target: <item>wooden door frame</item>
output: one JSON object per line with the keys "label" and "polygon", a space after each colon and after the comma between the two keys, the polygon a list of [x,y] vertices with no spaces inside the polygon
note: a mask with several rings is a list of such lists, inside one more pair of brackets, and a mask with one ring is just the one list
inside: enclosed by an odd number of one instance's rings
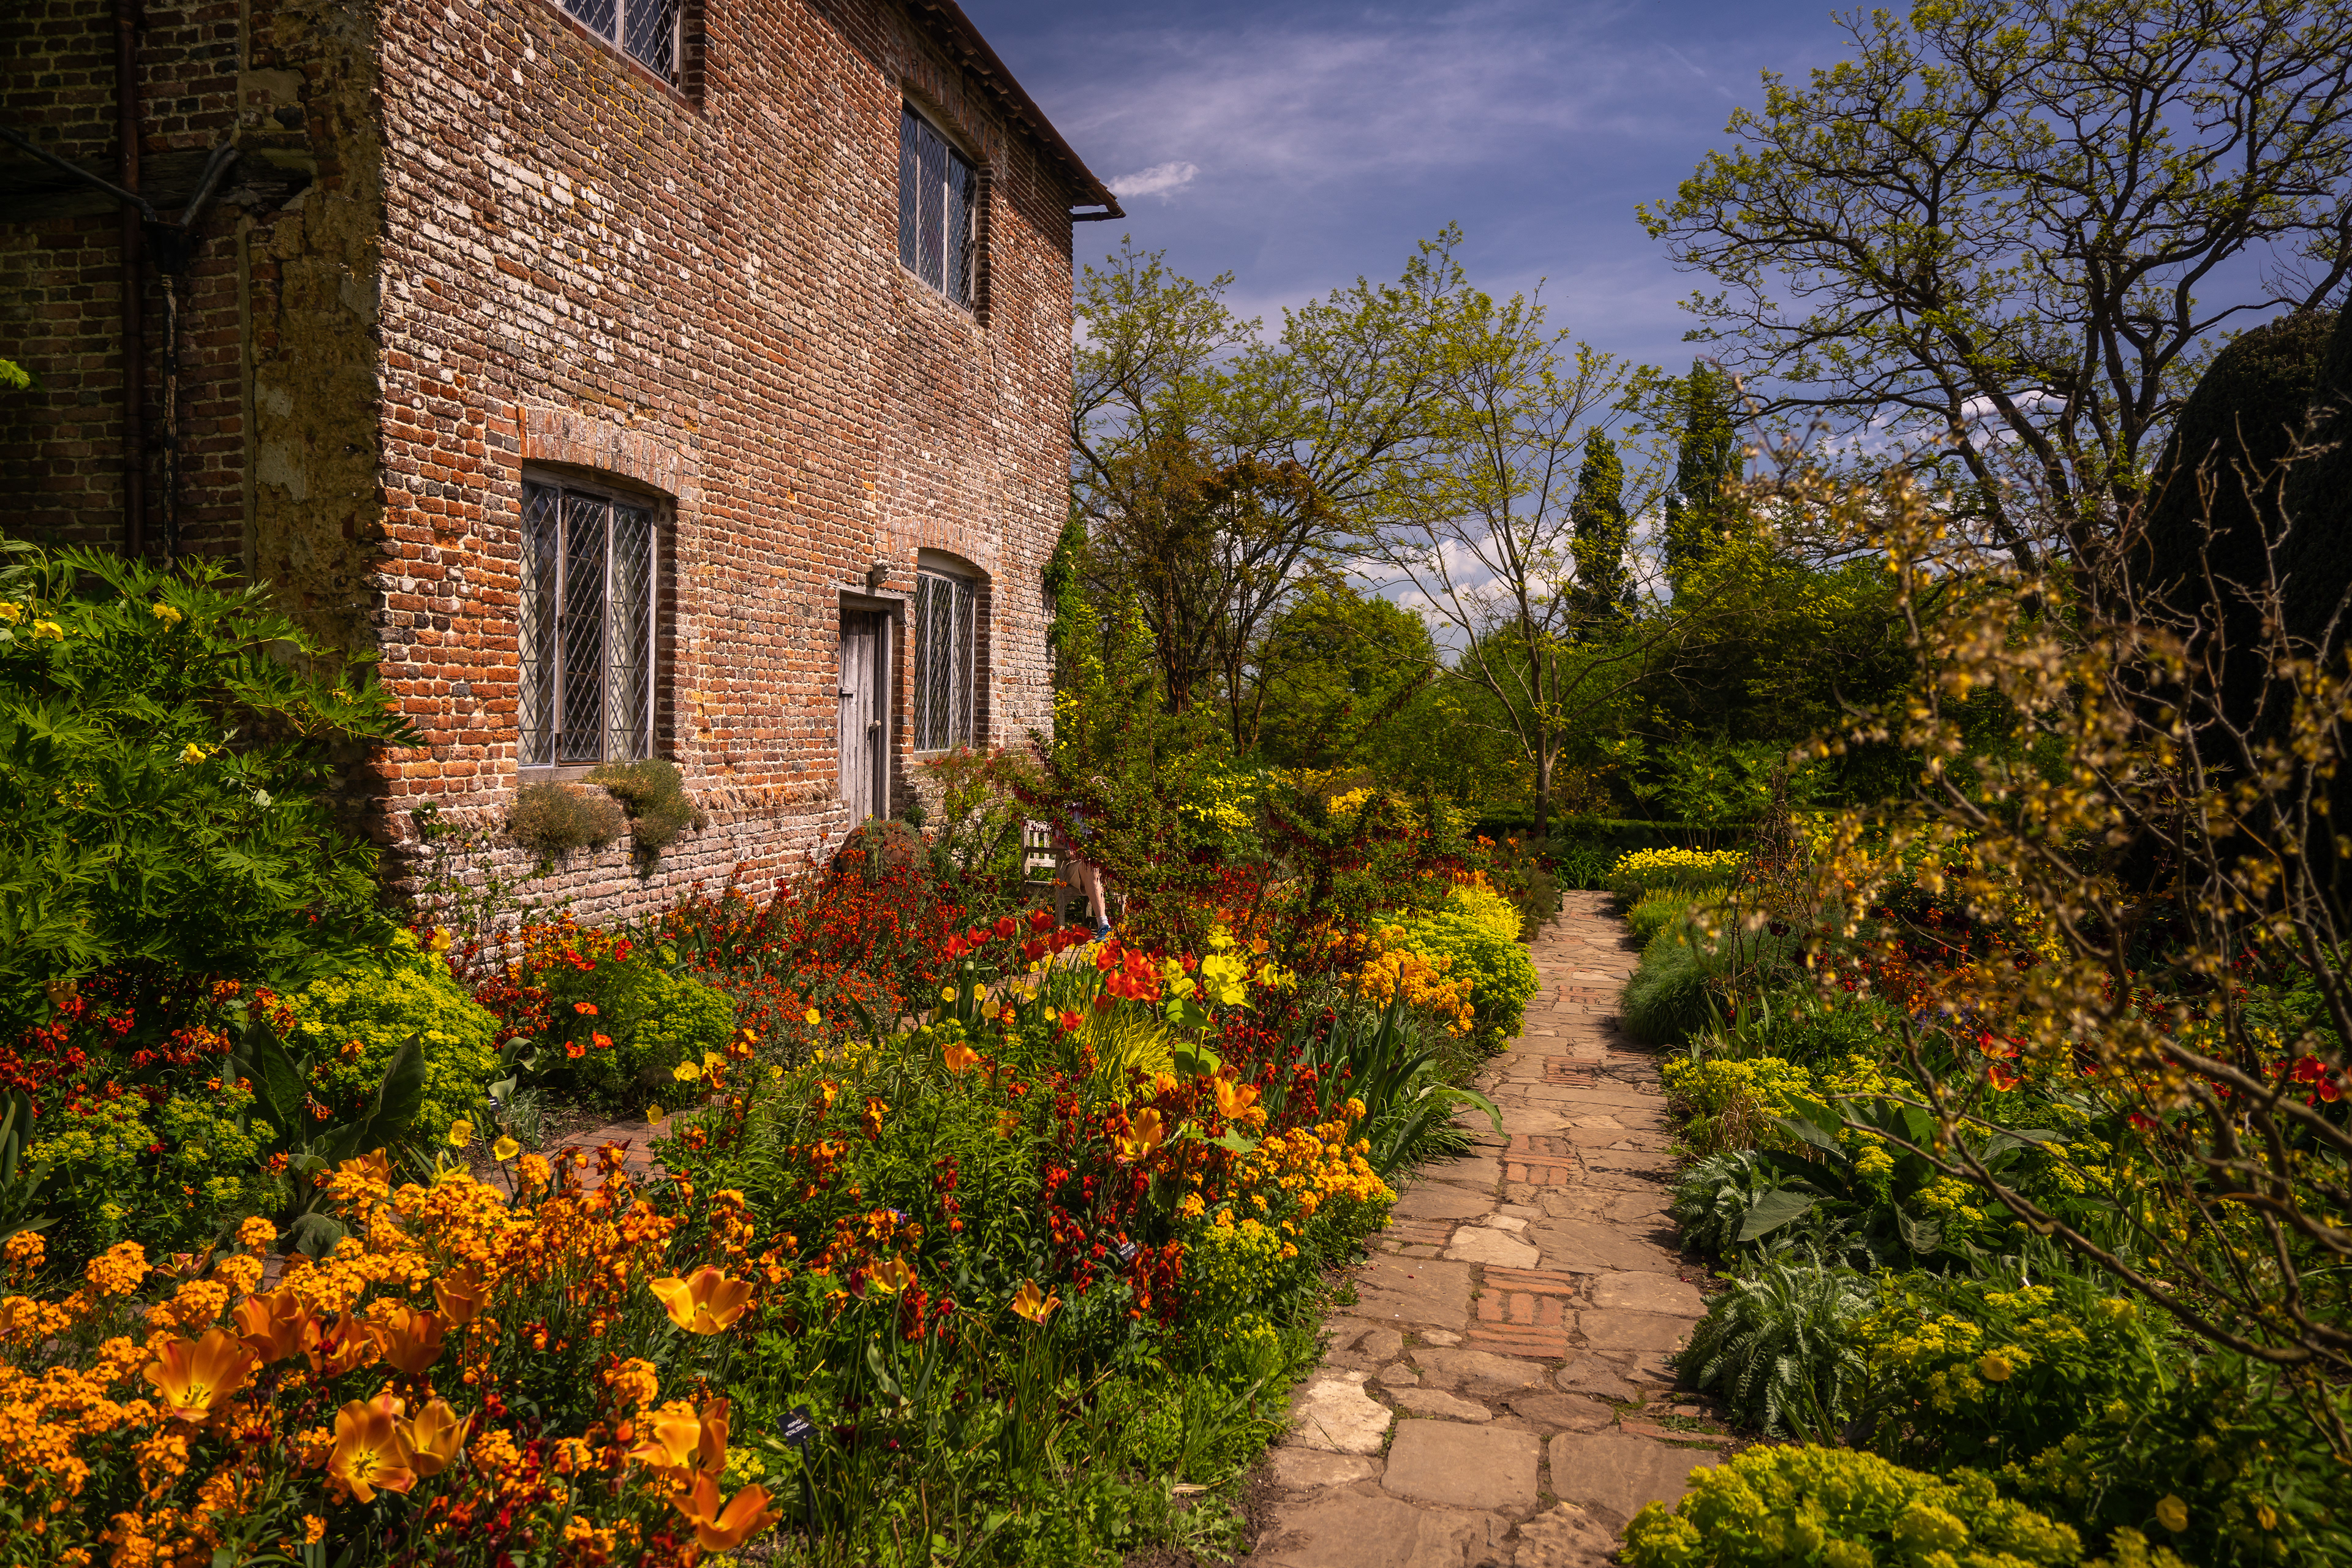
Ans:
{"label": "wooden door frame", "polygon": [[899,642],[905,622],[907,598],[901,595],[867,593],[844,589],[838,594],[838,616],[858,614],[873,615],[877,622],[875,658],[876,713],[882,729],[873,760],[875,776],[867,783],[872,794],[873,816],[890,816],[895,772],[895,747],[900,731],[897,721]]}

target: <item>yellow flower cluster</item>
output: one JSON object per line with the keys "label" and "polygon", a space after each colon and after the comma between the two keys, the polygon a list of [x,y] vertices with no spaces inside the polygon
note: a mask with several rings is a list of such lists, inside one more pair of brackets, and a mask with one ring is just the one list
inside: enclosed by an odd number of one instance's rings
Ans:
{"label": "yellow flower cluster", "polygon": [[[1364,1109],[1360,1100],[1346,1101],[1345,1115],[1310,1129],[1301,1128],[1266,1137],[1244,1160],[1237,1174],[1236,1191],[1247,1194],[1261,1210],[1272,1207],[1264,1200],[1269,1189],[1286,1201],[1288,1215],[1277,1223],[1285,1235],[1295,1239],[1328,1207],[1381,1205],[1391,1204],[1397,1195],[1369,1165],[1369,1142],[1349,1137]],[[1295,1257],[1295,1248],[1286,1247],[1284,1258]]]}
{"label": "yellow flower cluster", "polygon": [[1689,877],[1711,875],[1729,876],[1739,868],[1746,858],[1743,850],[1703,850],[1668,847],[1631,851],[1622,856],[1612,868],[1612,878],[1634,877],[1646,873],[1671,873]]}
{"label": "yellow flower cluster", "polygon": [[1428,957],[1408,946],[1409,931],[1400,925],[1382,926],[1370,942],[1370,951],[1354,980],[1357,994],[1384,1007],[1401,994],[1407,1005],[1440,1021],[1455,1036],[1468,1035],[1475,1024],[1471,1000],[1473,983],[1469,978],[1452,979],[1446,974],[1452,961],[1446,956]]}

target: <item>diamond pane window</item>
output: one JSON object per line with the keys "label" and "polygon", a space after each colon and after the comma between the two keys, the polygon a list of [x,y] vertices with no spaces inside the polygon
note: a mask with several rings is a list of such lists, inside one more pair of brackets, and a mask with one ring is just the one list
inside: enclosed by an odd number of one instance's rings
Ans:
{"label": "diamond pane window", "polygon": [[949,143],[938,131],[910,107],[902,107],[899,208],[899,257],[903,265],[958,305],[971,305],[971,270],[977,176],[973,164]]}
{"label": "diamond pane window", "polygon": [[652,509],[625,499],[526,482],[519,634],[520,766],[530,767],[637,760],[652,754],[656,531]]}
{"label": "diamond pane window", "polygon": [[978,644],[976,584],[969,579],[926,570],[919,572],[914,612],[913,706],[914,749],[919,752],[944,750],[977,742],[976,680]]}
{"label": "diamond pane window", "polygon": [[682,0],[563,0],[565,11],[595,35],[625,49],[627,53],[666,79],[674,80],[677,73]]}

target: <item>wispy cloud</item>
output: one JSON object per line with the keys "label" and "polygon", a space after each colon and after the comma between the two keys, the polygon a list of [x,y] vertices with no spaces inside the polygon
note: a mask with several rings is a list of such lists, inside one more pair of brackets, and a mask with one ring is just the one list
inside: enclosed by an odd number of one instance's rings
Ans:
{"label": "wispy cloud", "polygon": [[1165,196],[1192,183],[1200,171],[1196,163],[1187,161],[1171,161],[1107,182],[1114,193],[1124,201],[1154,195]]}

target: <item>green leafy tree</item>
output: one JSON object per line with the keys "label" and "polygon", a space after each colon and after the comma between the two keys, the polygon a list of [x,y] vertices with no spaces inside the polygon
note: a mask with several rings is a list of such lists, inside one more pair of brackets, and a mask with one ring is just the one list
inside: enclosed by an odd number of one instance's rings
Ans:
{"label": "green leafy tree", "polygon": [[2338,4],[2215,5],[2202,0],[1929,0],[1905,12],[1861,9],[1843,16],[1855,57],[1795,85],[1768,72],[1762,108],[1737,111],[1727,128],[1737,145],[1710,154],[1673,199],[1641,210],[1679,266],[1710,275],[1717,287],[1691,298],[1698,338],[1720,343],[1726,365],[1764,393],[1759,416],[1830,425],[1832,435],[1903,442],[1964,493],[1950,522],[2031,570],[2054,549],[2084,563],[2141,506],[2145,468],[2220,326],[2326,299],[2352,265],[2352,10]]}
{"label": "green leafy tree", "polygon": [[1388,514],[1436,429],[1445,387],[1444,342],[1471,292],[1453,255],[1458,231],[1422,244],[1395,283],[1358,282],[1285,313],[1280,331],[1261,339],[1259,321],[1236,318],[1223,302],[1230,273],[1201,283],[1169,271],[1160,254],[1126,247],[1107,265],[1081,272],[1074,308],[1079,327],[1071,423],[1074,498],[1090,534],[1088,588],[1101,601],[1128,597],[1147,617],[1172,709],[1190,705],[1213,678],[1225,702],[1229,738],[1241,744],[1242,702],[1267,630],[1295,595],[1353,553],[1373,520]]}
{"label": "green leafy tree", "polygon": [[1326,769],[1369,763],[1410,744],[1399,732],[1417,697],[1434,678],[1439,657],[1434,642],[1421,618],[1386,599],[1360,593],[1342,580],[1311,584],[1276,624],[1255,668],[1244,744],[1278,765]]}
{"label": "green leafy tree", "polygon": [[1622,624],[1635,607],[1633,582],[1627,553],[1632,540],[1623,501],[1624,468],[1615,441],[1597,430],[1586,435],[1584,459],[1578,475],[1576,494],[1570,504],[1574,584],[1570,592],[1571,616],[1577,635],[1589,639]]}
{"label": "green leafy tree", "polygon": [[1716,552],[1723,533],[1732,525],[1738,494],[1735,485],[1745,464],[1734,404],[1737,388],[1727,374],[1705,360],[1696,360],[1687,379],[1675,389],[1681,419],[1681,435],[1674,482],[1664,495],[1664,564],[1668,580],[1676,586]]}

